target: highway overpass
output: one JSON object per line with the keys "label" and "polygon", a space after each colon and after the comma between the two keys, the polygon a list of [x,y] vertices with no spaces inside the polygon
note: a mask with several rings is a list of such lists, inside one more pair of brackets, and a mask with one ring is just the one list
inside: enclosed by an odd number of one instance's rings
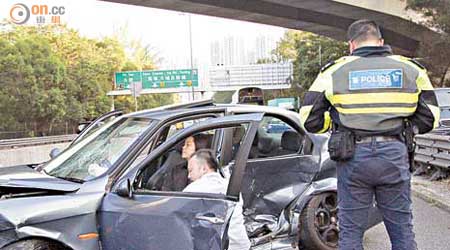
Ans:
{"label": "highway overpass", "polygon": [[[405,55],[414,56],[422,44],[429,43],[438,38],[439,34],[425,27],[395,15],[389,14],[389,5],[384,6],[386,14],[382,8],[376,11],[340,2],[328,0],[226,0],[101,0],[104,1],[135,5],[169,10],[199,14],[278,26],[287,28],[307,31],[322,35],[339,40],[346,41],[346,29],[353,21],[364,18],[372,19],[378,22],[382,28],[386,42],[394,47],[400,53]],[[391,0],[395,2],[400,0]]]}

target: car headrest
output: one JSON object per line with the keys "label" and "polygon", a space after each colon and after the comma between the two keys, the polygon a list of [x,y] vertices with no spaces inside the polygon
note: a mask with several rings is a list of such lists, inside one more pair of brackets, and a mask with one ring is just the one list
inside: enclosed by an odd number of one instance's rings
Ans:
{"label": "car headrest", "polygon": [[259,137],[258,140],[258,150],[260,153],[267,154],[271,152],[273,148],[273,143],[272,138],[268,137]]}
{"label": "car headrest", "polygon": [[212,134],[204,133],[199,133],[195,135],[194,136],[195,150],[204,149],[210,149],[212,144],[213,135]]}
{"label": "car headrest", "polygon": [[298,152],[300,148],[302,140],[302,138],[300,134],[295,131],[289,130],[285,131],[284,131],[281,138],[281,147],[286,150]]}

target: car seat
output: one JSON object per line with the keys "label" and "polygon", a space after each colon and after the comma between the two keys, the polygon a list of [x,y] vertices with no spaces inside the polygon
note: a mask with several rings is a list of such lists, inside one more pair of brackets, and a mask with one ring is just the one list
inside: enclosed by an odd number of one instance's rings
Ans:
{"label": "car seat", "polygon": [[270,157],[272,154],[273,156],[274,143],[272,138],[268,137],[259,137],[258,140],[258,152],[259,158],[268,157]]}
{"label": "car seat", "polygon": [[[173,149],[167,153],[166,159],[164,162],[148,180],[145,185],[145,188],[151,190],[177,191],[181,191],[188,183],[187,175],[186,160],[182,158],[179,149],[179,144]],[[180,172],[182,173],[175,173]]]}
{"label": "car seat", "polygon": [[290,130],[288,130],[283,132],[281,139],[281,148],[278,153],[278,155],[284,155],[297,153],[300,151],[302,144],[302,137],[298,132]]}

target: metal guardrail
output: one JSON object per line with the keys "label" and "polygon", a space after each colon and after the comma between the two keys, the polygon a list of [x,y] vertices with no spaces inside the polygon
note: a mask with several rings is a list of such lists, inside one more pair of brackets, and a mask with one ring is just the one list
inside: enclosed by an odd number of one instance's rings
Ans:
{"label": "metal guardrail", "polygon": [[436,168],[437,173],[433,174],[432,179],[444,178],[448,173],[447,173],[450,169],[450,136],[446,135],[438,134],[426,134],[422,135],[417,135],[415,138],[417,146],[415,152],[415,160],[420,166],[424,167],[432,167]]}
{"label": "metal guardrail", "polygon": [[0,149],[4,149],[21,147],[34,146],[48,144],[62,143],[71,142],[76,136],[76,134],[69,134],[71,135],[49,136],[42,137],[24,138],[14,139],[0,140]]}

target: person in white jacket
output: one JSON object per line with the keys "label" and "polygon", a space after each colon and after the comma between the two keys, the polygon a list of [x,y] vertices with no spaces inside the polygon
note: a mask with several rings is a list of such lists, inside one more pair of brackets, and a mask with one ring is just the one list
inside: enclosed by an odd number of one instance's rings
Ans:
{"label": "person in white jacket", "polygon": [[[210,150],[201,149],[195,152],[190,158],[188,162],[188,178],[192,181],[182,192],[191,192],[214,193],[226,194],[229,180],[230,179],[222,177],[218,171],[218,164]],[[240,197],[239,201],[236,205],[230,221],[228,232],[229,244],[228,250],[246,250],[250,249],[251,244],[244,225],[242,202],[242,197]]]}

